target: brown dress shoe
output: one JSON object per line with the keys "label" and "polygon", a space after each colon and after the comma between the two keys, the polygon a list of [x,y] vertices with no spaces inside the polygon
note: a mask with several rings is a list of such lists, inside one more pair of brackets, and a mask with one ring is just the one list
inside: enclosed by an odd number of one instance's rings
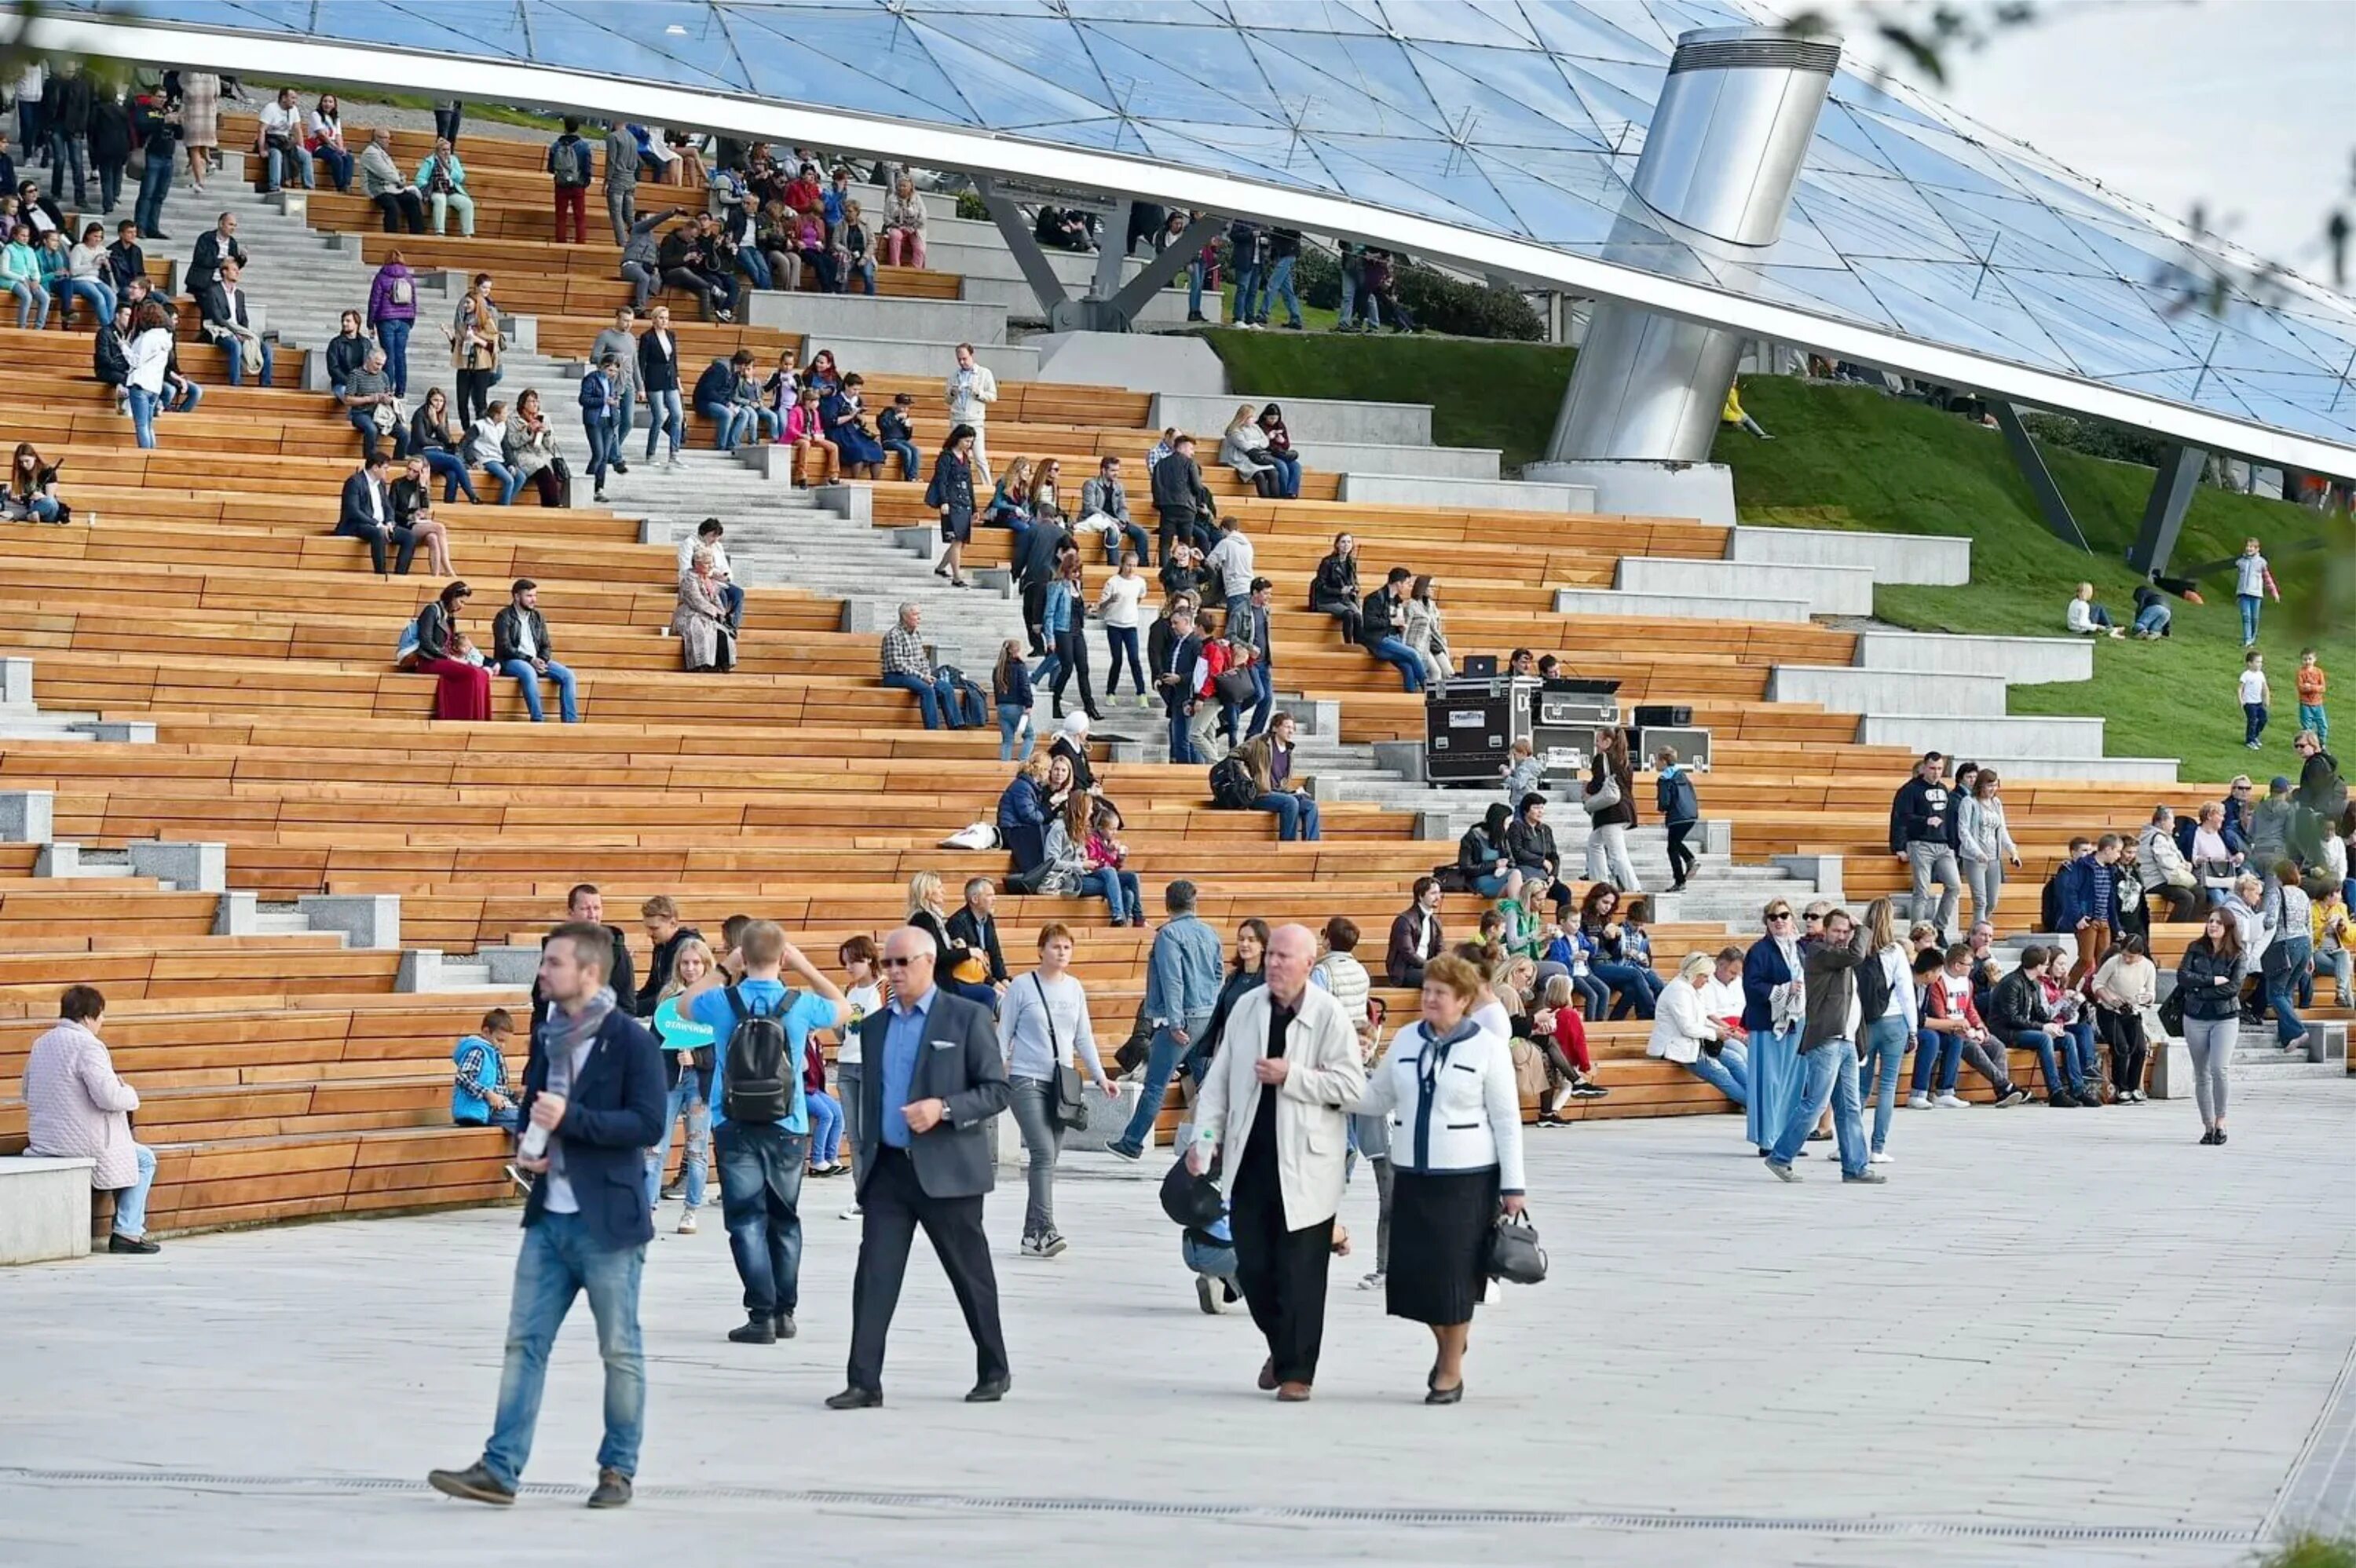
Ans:
{"label": "brown dress shoe", "polygon": [[1262,1392],[1272,1392],[1278,1388],[1279,1381],[1275,1375],[1272,1357],[1265,1360],[1258,1374],[1257,1382],[1258,1389]]}
{"label": "brown dress shoe", "polygon": [[1277,1391],[1277,1400],[1281,1403],[1302,1403],[1310,1400],[1312,1393],[1312,1385],[1306,1381],[1289,1381],[1280,1384]]}

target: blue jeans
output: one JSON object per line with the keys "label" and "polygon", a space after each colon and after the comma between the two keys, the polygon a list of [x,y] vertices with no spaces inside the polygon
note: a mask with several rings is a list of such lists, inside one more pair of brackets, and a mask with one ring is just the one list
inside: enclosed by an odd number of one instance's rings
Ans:
{"label": "blue jeans", "polygon": [[1193,764],[1199,761],[1193,749],[1189,736],[1189,716],[1183,702],[1169,700],[1167,709],[1169,762],[1180,764]]}
{"label": "blue jeans", "polygon": [[2295,993],[2300,979],[2306,976],[2312,951],[2311,938],[2300,936],[2278,939],[2264,955],[2262,971],[2266,1004],[2274,1010],[2278,1042],[2286,1044],[2307,1032],[2296,1010]]}
{"label": "blue jeans", "polygon": [[1887,1016],[1869,1022],[1865,1029],[1863,1072],[1875,1085],[1875,1113],[1870,1142],[1871,1152],[1883,1151],[1895,1106],[1896,1089],[1908,1041],[1908,1032],[1903,1017]]}
{"label": "blue jeans", "polygon": [[1632,1010],[1639,1017],[1648,1019],[1655,1016],[1659,983],[1651,972],[1635,964],[1605,960],[1591,964],[1592,977],[1609,987],[1614,998],[1611,1017],[1615,1019],[1627,1018]]}
{"label": "blue jeans", "polygon": [[1275,814],[1278,819],[1280,841],[1319,841],[1322,836],[1317,803],[1307,795],[1290,792],[1278,791],[1260,795],[1252,802],[1251,809]]}
{"label": "blue jeans", "polygon": [[1788,1166],[1796,1157],[1828,1102],[1832,1104],[1842,1172],[1846,1176],[1859,1176],[1868,1168],[1869,1153],[1862,1124],[1857,1053],[1852,1042],[1838,1039],[1801,1052],[1799,1066],[1803,1081],[1783,1128],[1772,1147],[1771,1159]]}
{"label": "blue jeans", "polygon": [[1001,743],[1000,762],[1008,762],[1013,758],[1021,731],[1029,715],[1029,710],[1023,704],[1013,702],[1000,702],[997,708]]}
{"label": "blue jeans", "polygon": [[469,469],[463,458],[444,449],[429,447],[423,453],[431,475],[440,475],[444,482],[443,500],[445,504],[453,502],[462,491],[473,504],[480,504],[480,497],[474,488]]}
{"label": "blue jeans", "polygon": [[584,412],[583,426],[590,454],[588,467],[594,489],[602,489],[607,473],[621,455],[620,426],[612,415],[593,415]]}
{"label": "blue jeans", "polygon": [[913,441],[887,441],[880,443],[887,453],[898,454],[903,465],[903,478],[912,481],[921,477],[922,461],[920,452]]}
{"label": "blue jeans", "polygon": [[94,277],[65,279],[60,287],[62,302],[60,316],[70,324],[72,302],[79,297],[90,305],[91,323],[94,329],[112,323],[115,306],[115,293],[103,280]]}
{"label": "blue jeans", "polygon": [[1951,1093],[1954,1089],[1960,1071],[1962,1035],[1953,1030],[1935,1030],[1925,1027],[1919,1034],[1912,1083],[1913,1093]]}
{"label": "blue jeans", "polygon": [[2244,703],[2243,707],[2245,718],[2245,745],[2254,746],[2259,743],[2269,719],[2269,707],[2263,703]]}
{"label": "blue jeans", "polygon": [[1237,264],[1236,287],[1230,324],[1241,324],[1250,321],[1256,309],[1260,285],[1261,276],[1258,269],[1251,266]]}
{"label": "blue jeans", "polygon": [[407,349],[413,321],[401,319],[382,319],[376,324],[376,336],[386,356],[385,371],[397,395],[406,396],[408,368]]}
{"label": "blue jeans", "polygon": [[2329,724],[2325,705],[2301,702],[2297,705],[2298,727],[2303,730],[2312,731],[2320,743],[2329,746]]}
{"label": "blue jeans", "polygon": [[2090,1019],[2063,1025],[2064,1061],[2069,1064],[2072,1093],[2099,1093],[2102,1073],[2095,1028]]}
{"label": "blue jeans", "polygon": [[756,246],[748,245],[739,249],[736,257],[736,265],[756,289],[769,290],[775,287],[774,275],[766,257],[760,251]]}
{"label": "blue jeans", "polygon": [[[541,676],[528,661],[510,658],[499,667],[500,672],[518,682],[531,721],[536,723],[545,721],[540,688]],[[546,662],[545,678],[558,686],[562,720],[567,724],[578,722],[575,677],[568,668],[551,659]]]}
{"label": "blue jeans", "polygon": [[1138,695],[1143,696],[1149,689],[1142,671],[1138,628],[1134,626],[1122,627],[1107,625],[1104,629],[1109,667],[1105,693],[1108,699],[1116,694],[1125,660]]}
{"label": "blue jeans", "polygon": [[715,448],[722,452],[732,452],[737,442],[750,433],[752,410],[735,405],[707,401],[698,404],[698,411],[715,423]]}
{"label": "blue jeans", "polygon": [[2260,596],[2252,594],[2238,594],[2237,599],[2241,621],[2243,642],[2245,646],[2254,644],[2257,637],[2263,602]]}
{"label": "blue jeans", "polygon": [[[1141,1152],[1150,1138],[1170,1082],[1188,1047],[1177,1041],[1170,1029],[1157,1029],[1151,1038],[1140,1100],[1129,1124],[1114,1145],[1126,1152]],[[1208,1023],[1208,1015],[1185,1020],[1190,1043],[1199,1040]]]}
{"label": "blue jeans", "polygon": [[[241,386],[243,382],[243,355],[241,343],[234,338],[224,340],[222,345],[227,361],[229,382],[232,387]],[[259,385],[267,387],[272,383],[274,360],[273,346],[265,339],[258,342],[261,365]]]}
{"label": "blue jeans", "polygon": [[2037,1056],[2041,1076],[2050,1098],[2055,1091],[2074,1094],[2079,1087],[2073,1053],[2062,1053],[2058,1063],[2053,1038],[2040,1029],[2020,1030],[2004,1044],[2030,1051]]}
{"label": "blue jeans", "polygon": [[1369,650],[1375,657],[1396,667],[1401,675],[1404,691],[1417,693],[1423,689],[1423,667],[1420,656],[1397,637],[1384,637],[1370,646]]}
{"label": "blue jeans", "polygon": [[159,237],[162,208],[168,194],[174,173],[174,159],[168,153],[159,157],[151,152],[143,159],[139,189],[134,205],[134,221],[138,234],[145,238]]}
{"label": "blue jeans", "polygon": [[1141,891],[1137,873],[1099,866],[1087,873],[1078,883],[1079,892],[1098,894],[1106,900],[1110,918],[1118,924],[1126,923],[1133,913],[1140,912]]}
{"label": "blue jeans", "polygon": [[744,1303],[748,1319],[794,1315],[798,1306],[798,1275],[803,1237],[798,1202],[809,1157],[809,1136],[785,1131],[781,1125],[730,1123],[714,1129],[724,1220],[733,1257],[744,1286]]}
{"label": "blue jeans", "polygon": [[523,481],[520,472],[498,460],[486,460],[483,464],[485,471],[501,485],[498,505],[504,507],[511,505]]}
{"label": "blue jeans", "polygon": [[684,1114],[688,1122],[687,1140],[680,1167],[685,1209],[691,1211],[705,1204],[709,1134],[709,1100],[698,1071],[692,1064],[682,1064],[678,1083],[668,1091],[662,1135],[648,1160],[647,1174],[647,1200],[650,1210],[659,1202],[661,1182],[676,1125]]}
{"label": "blue jeans", "polygon": [[1199,319],[1203,315],[1202,306],[1205,278],[1205,265],[1198,257],[1188,263],[1188,311],[1190,318]]}
{"label": "blue jeans", "polygon": [[549,1351],[576,1296],[586,1293],[605,1367],[604,1435],[596,1465],[634,1476],[643,1429],[645,1376],[637,1309],[645,1245],[609,1250],[596,1246],[580,1215],[550,1212],[526,1229],[517,1262],[494,1430],[481,1462],[503,1486],[514,1488],[530,1456],[545,1380]]}
{"label": "blue jeans", "polygon": [[1281,302],[1285,306],[1289,325],[1299,328],[1302,324],[1299,299],[1293,284],[1296,257],[1279,257],[1273,263],[1255,319],[1265,322],[1276,304]]}
{"label": "blue jeans", "polygon": [[841,1157],[844,1119],[841,1106],[833,1095],[819,1091],[807,1093],[805,1097],[812,1130],[809,1148],[812,1164],[830,1167]]}
{"label": "blue jeans", "polygon": [[734,582],[725,582],[719,585],[719,594],[723,601],[728,624],[732,629],[741,628],[745,592]]}
{"label": "blue jeans", "polygon": [[133,1186],[116,1190],[112,1225],[113,1233],[135,1240],[144,1237],[146,1228],[146,1210],[156,1169],[156,1157],[152,1149],[143,1145],[134,1145],[136,1177]]}
{"label": "blue jeans", "polygon": [[1273,708],[1272,675],[1267,661],[1259,660],[1249,666],[1257,698],[1253,712],[1246,728],[1247,736],[1255,736],[1265,731],[1270,723]]}
{"label": "blue jeans", "polygon": [[331,145],[324,144],[311,155],[316,161],[327,165],[332,184],[339,193],[348,193],[355,162],[353,155]]}
{"label": "blue jeans", "polygon": [[1269,462],[1276,468],[1278,492],[1280,498],[1298,498],[1301,492],[1302,468],[1299,457],[1285,453],[1266,453]]}
{"label": "blue jeans", "polygon": [[911,675],[894,672],[882,677],[882,684],[888,688],[910,691],[917,696],[926,730],[941,729],[945,718],[948,727],[953,731],[987,722],[979,701],[962,702],[958,689],[946,679],[937,678],[929,683]]}
{"label": "blue jeans", "polygon": [[676,457],[684,441],[685,421],[683,406],[680,391],[675,388],[665,391],[647,393],[650,420],[645,455],[649,461],[654,457],[659,441],[668,430],[669,455]]}
{"label": "blue jeans", "polygon": [[2165,632],[2172,622],[2172,609],[2164,603],[2154,601],[2137,613],[2133,624],[2133,629],[2138,634]]}
{"label": "blue jeans", "polygon": [[296,142],[283,148],[273,146],[265,149],[265,194],[278,191],[286,178],[291,177],[305,189],[313,188],[315,184],[313,159],[307,149]]}
{"label": "blue jeans", "polygon": [[1683,1064],[1693,1076],[1709,1084],[1736,1105],[1747,1107],[1749,1096],[1748,1055],[1740,1044],[1730,1041],[1721,1046],[1719,1055],[1713,1057],[1706,1051],[1699,1053],[1694,1061]]}
{"label": "blue jeans", "polygon": [[21,278],[8,285],[8,292],[13,293],[18,300],[16,324],[17,329],[46,329],[48,324],[52,301],[48,293],[34,279]]}

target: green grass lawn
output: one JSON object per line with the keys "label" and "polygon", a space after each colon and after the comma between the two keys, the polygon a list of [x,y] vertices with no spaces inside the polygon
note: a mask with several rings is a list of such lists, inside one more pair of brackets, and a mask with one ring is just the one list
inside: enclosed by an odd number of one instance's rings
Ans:
{"label": "green grass lawn", "polygon": [[[2046,458],[2094,549],[2083,554],[2048,532],[1998,432],[1867,389],[1762,377],[1743,382],[1744,405],[1777,440],[1722,431],[1714,455],[1733,468],[1739,516],[1747,522],[1972,537],[1974,582],[1959,589],[1884,587],[1876,596],[1880,618],[1918,629],[2060,635],[2066,598],[2082,580],[2124,621],[2136,579],[2124,564],[2153,475],[2148,469],[2050,449]],[[2242,657],[2230,571],[2203,579],[2204,605],[2177,603],[2173,635],[2163,642],[2103,641],[2091,683],[2015,688],[2013,712],[2104,716],[2112,754],[2178,756],[2189,781],[2296,772],[2290,746],[2297,715],[2290,678],[2300,645],[2314,644],[2337,680],[2356,683],[2356,597],[2345,577],[2356,565],[2346,534],[2325,554],[2297,551],[2325,532],[2325,519],[2297,507],[2203,488],[2198,492],[2173,563],[2179,572],[2236,554],[2244,537],[2262,539],[2289,602],[2267,607],[2260,641],[2277,699],[2263,753],[2244,752],[2235,686]],[[1433,403],[1435,437],[1440,443],[1502,447],[1508,468],[1537,457],[1547,437],[1574,356],[1568,348],[1423,337],[1378,339],[1215,330],[1205,335],[1239,389],[1257,395],[1358,398]],[[2325,589],[2326,562],[2342,580]]]}

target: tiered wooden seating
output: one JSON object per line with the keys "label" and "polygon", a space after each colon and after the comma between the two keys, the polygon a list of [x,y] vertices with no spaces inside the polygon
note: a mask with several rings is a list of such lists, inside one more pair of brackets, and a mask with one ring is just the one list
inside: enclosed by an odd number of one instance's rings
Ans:
{"label": "tiered wooden seating", "polygon": [[[327,536],[356,438],[320,396],[209,386],[203,411],[166,426],[166,450],[141,453],[90,376],[87,334],[0,335],[18,368],[10,415],[55,460],[89,528],[10,529],[0,564],[0,645],[34,652],[43,702],[155,722],[153,746],[31,741],[0,746],[0,786],[52,789],[59,835],[102,848],[152,836],[225,842],[231,884],[278,901],[315,892],[400,894],[406,941],[457,953],[537,937],[576,880],[598,880],[618,924],[647,894],[668,892],[708,932],[737,910],[785,919],[811,952],[898,923],[910,874],[992,875],[1003,856],[933,848],[991,808],[1004,779],[994,732],[923,731],[908,698],[876,688],[874,638],[842,635],[834,602],[772,588],[753,591],[741,669],[727,677],[680,678],[663,627],[673,602],[673,551],[637,544],[635,520],[603,509],[453,508],[454,550],[480,593],[465,624],[484,636],[508,577],[536,577],[562,657],[581,674],[587,725],[525,728],[512,682],[495,678],[498,724],[427,723],[430,681],[390,669],[395,635],[438,583],[370,577],[359,543]],[[494,998],[394,996],[391,955],[303,939],[211,937],[213,899],[132,882],[33,883],[29,852],[0,848],[0,1084],[11,1083],[59,984],[90,977],[108,989],[117,1061],[150,1097],[142,1127],[166,1148],[155,1211],[164,1229],[493,1199],[504,1192],[499,1135],[444,1128],[450,1044]],[[1881,839],[1906,752],[1853,744],[1853,717],[1762,699],[1774,663],[1846,664],[1853,636],[1824,626],[1555,615],[1554,589],[1607,583],[1622,556],[1719,557],[1724,530],[1686,522],[1333,504],[1330,474],[1296,502],[1259,500],[1209,460],[1205,469],[1277,585],[1279,686],[1342,699],[1348,740],[1419,733],[1420,703],[1303,605],[1309,577],[1335,531],[1355,532],[1368,588],[1394,563],[1432,573],[1459,652],[1526,645],[1622,681],[1622,699],[1691,702],[1715,733],[1704,810],[1732,821],[1739,859],[1807,849],[1844,855],[1852,902],[1902,880]],[[1354,918],[1374,963],[1408,885],[1454,848],[1414,839],[1406,816],[1364,805],[1328,806],[1323,845],[1275,845],[1269,816],[1208,811],[1199,770],[1105,764],[1151,911],[1167,877],[1195,880],[1208,920]],[[609,313],[610,246],[553,247],[531,224],[549,206],[538,145],[467,139],[479,239],[378,239],[373,208],[315,195],[313,222],[367,232],[369,256],[398,243],[413,264],[495,272],[503,302],[534,311],[548,351],[583,354]],[[1068,503],[1102,453],[1125,456],[1133,509],[1149,528],[1143,394],[1006,381],[989,432],[993,455],[1060,458]],[[2198,801],[2211,789],[2019,782],[2008,786],[2023,905],[2070,834],[2138,827],[2155,798]],[[1144,934],[1105,928],[1094,901],[1003,896],[998,912],[1012,961],[1044,919],[1076,923],[1099,1041],[1124,1039],[1141,990]],[[1603,1022],[1590,1032],[1612,1097],[1574,1103],[1576,1116],[1713,1113],[1725,1103],[1689,1075],[1642,1056],[1647,1025]],[[680,323],[688,357],[811,347],[797,334]],[[928,464],[942,427],[938,378],[873,376],[871,398],[913,393]],[[877,526],[926,522],[918,484],[875,485]],[[1661,962],[1725,944],[1722,929],[1657,926]],[[1449,930],[1470,934],[1483,900],[1450,897]],[[1006,539],[984,529],[968,564],[1002,561]],[[22,1134],[20,1108],[0,1104],[0,1149]],[[934,274],[889,280],[906,293],[955,284]],[[1415,998],[1382,988],[1399,1022]]]}

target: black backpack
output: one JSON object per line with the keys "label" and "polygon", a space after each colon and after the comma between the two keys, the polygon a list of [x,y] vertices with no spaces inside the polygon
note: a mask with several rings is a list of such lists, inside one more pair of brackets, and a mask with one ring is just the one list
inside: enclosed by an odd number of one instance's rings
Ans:
{"label": "black backpack", "polygon": [[1213,765],[1209,772],[1209,785],[1214,805],[1218,809],[1234,810],[1249,809],[1253,797],[1253,781],[1249,767],[1237,756],[1231,754]]}
{"label": "black backpack", "polygon": [[786,1121],[792,1113],[795,1083],[801,1067],[793,1058],[788,1034],[778,1013],[752,1011],[737,986],[730,986],[724,993],[736,1020],[723,1056],[723,1115],[732,1122],[772,1125]]}

